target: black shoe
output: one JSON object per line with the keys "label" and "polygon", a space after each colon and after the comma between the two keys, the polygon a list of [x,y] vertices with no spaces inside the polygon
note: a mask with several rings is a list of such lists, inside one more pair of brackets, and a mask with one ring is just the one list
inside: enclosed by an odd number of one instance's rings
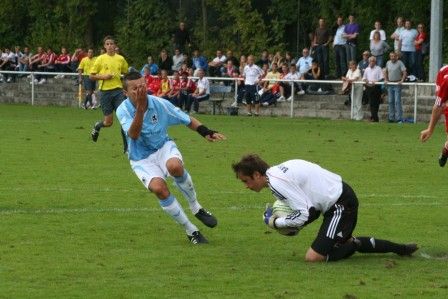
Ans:
{"label": "black shoe", "polygon": [[99,130],[99,128],[100,122],[96,122],[92,130],[91,135],[93,141],[96,142],[97,142],[99,135],[100,128]]}
{"label": "black shoe", "polygon": [[187,235],[187,236],[191,243],[196,244],[207,244],[208,242],[208,240],[198,231],[196,231],[190,236],[191,235]]}
{"label": "black shoe", "polygon": [[417,245],[418,244],[412,243],[410,244],[408,244],[402,245],[402,247],[399,252],[397,252],[398,255],[403,256],[410,256],[416,251],[419,249]]}
{"label": "black shoe", "polygon": [[202,208],[195,214],[196,219],[197,218],[205,225],[212,228],[216,226],[217,224],[217,219],[209,212]]}
{"label": "black shoe", "polygon": [[440,167],[444,167],[447,162],[448,156],[446,156],[442,154],[441,155],[438,160]]}

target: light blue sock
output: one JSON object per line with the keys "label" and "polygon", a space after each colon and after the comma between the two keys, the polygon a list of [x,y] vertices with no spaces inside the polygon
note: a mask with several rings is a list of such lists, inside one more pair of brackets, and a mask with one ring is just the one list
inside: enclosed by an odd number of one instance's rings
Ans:
{"label": "light blue sock", "polygon": [[193,232],[198,231],[198,229],[194,224],[190,222],[186,215],[181,206],[173,195],[169,195],[169,197],[165,199],[159,201],[160,205],[164,211],[168,214],[178,223],[184,227],[188,235],[192,235]]}
{"label": "light blue sock", "polygon": [[192,179],[189,173],[184,169],[184,173],[183,176],[175,177],[174,178],[175,183],[178,188],[182,193],[184,196],[188,201],[191,210],[193,214],[196,214],[202,207],[197,200],[197,198]]}

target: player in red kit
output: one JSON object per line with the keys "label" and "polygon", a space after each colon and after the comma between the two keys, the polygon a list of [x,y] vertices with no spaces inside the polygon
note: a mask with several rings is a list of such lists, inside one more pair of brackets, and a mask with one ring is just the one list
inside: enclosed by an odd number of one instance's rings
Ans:
{"label": "player in red kit", "polygon": [[[442,114],[445,114],[445,129],[448,135],[448,107],[446,104],[448,100],[448,66],[444,66],[439,70],[436,81],[436,98],[428,128],[422,131],[420,135],[421,142],[427,141],[433,133],[434,129]],[[448,157],[448,141],[446,141],[442,150],[442,152],[439,158],[439,166],[444,167],[447,161]]]}

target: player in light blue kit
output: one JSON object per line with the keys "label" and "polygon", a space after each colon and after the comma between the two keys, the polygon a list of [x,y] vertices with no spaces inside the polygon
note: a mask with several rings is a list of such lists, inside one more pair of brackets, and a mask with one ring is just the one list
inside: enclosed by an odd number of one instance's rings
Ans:
{"label": "player in light blue kit", "polygon": [[204,126],[196,119],[186,114],[166,100],[147,94],[145,81],[138,72],[131,72],[124,77],[124,88],[127,98],[117,109],[117,116],[127,137],[128,145],[128,155],[132,169],[145,187],[156,195],[163,210],[167,213],[178,223],[183,226],[191,243],[196,244],[208,243],[207,239],[200,233],[198,229],[188,218],[175,197],[171,194],[165,181],[168,176],[173,177],[176,185],[188,201],[192,213],[204,224],[209,227],[216,227],[217,219],[199,204],[190,174],[184,168],[182,157],[176,145],[167,134],[168,127],[176,125],[183,124],[192,130],[197,132],[209,141],[225,140],[225,136]]}

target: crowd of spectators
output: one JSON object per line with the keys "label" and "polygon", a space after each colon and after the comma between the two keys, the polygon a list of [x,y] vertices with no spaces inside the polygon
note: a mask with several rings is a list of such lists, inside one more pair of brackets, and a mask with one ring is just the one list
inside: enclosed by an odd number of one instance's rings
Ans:
{"label": "crowd of spectators", "polygon": [[[369,57],[374,57],[378,67],[382,68],[385,64],[384,58],[391,49],[403,63],[408,74],[417,80],[425,80],[425,74],[423,70],[423,61],[428,52],[428,39],[422,23],[418,24],[417,29],[412,28],[412,21],[398,17],[396,21],[396,29],[389,37],[383,29],[380,21],[376,21],[369,35],[370,47],[363,51],[362,60],[358,61],[357,56],[361,30],[355,19],[354,15],[350,14],[345,24],[342,15],[336,18],[333,26],[329,28],[325,19],[320,18],[316,30],[309,35],[310,44],[302,50],[301,55],[296,57],[290,52],[283,52],[270,53],[265,49],[257,59],[252,55],[241,55],[238,59],[230,49],[224,52],[218,48],[215,56],[209,59],[198,49],[191,50],[190,36],[183,21],[173,35],[173,50],[162,49],[157,57],[148,56],[146,64],[140,70],[146,79],[148,92],[165,98],[189,111],[192,105],[197,110],[197,103],[209,97],[209,83],[204,81],[205,76],[239,78],[234,107],[240,103],[246,104],[248,114],[252,115],[252,105],[257,116],[260,105],[267,106],[278,102],[291,100],[292,84],[286,83],[260,80],[265,79],[313,80],[350,78],[350,70],[355,63],[362,76],[369,65]],[[32,52],[28,47],[15,47],[13,51],[7,47],[0,52],[0,70],[8,70],[49,72],[77,72],[81,61],[89,52],[78,47],[71,55],[64,46],[56,53],[50,48],[37,47],[36,52]],[[299,94],[308,93],[325,93],[329,91],[326,84],[303,84],[294,83],[294,91]],[[36,74],[34,83],[41,84],[46,83],[46,76]],[[6,74],[0,77],[0,82],[12,82],[14,75]],[[334,58],[334,76],[330,72],[330,56],[333,52]],[[389,46],[388,39],[393,40],[393,48]],[[199,77],[199,80],[192,80],[190,76]],[[58,74],[57,78],[64,77]]]}

